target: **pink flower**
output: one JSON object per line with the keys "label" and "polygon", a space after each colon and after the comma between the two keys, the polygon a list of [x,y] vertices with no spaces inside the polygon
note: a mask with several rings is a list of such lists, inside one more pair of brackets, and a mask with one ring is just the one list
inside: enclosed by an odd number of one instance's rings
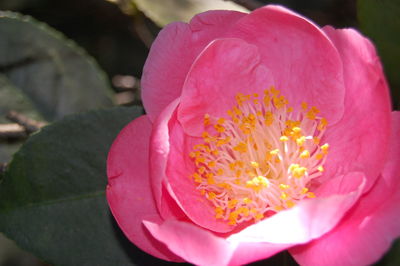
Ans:
{"label": "pink flower", "polygon": [[388,89],[379,59],[371,42],[352,29],[337,30],[329,26],[320,28],[305,18],[280,6],[267,6],[248,14],[229,11],[210,11],[195,16],[190,23],[172,23],[162,30],[152,48],[145,66],[142,80],[144,105],[147,114],[134,120],[122,130],[109,152],[107,198],[113,215],[128,238],[142,250],[163,260],[189,262],[202,265],[239,265],[266,258],[287,249],[301,265],[353,265],[368,264],[378,260],[400,233],[400,145],[398,139],[400,132],[400,113],[391,111]]}

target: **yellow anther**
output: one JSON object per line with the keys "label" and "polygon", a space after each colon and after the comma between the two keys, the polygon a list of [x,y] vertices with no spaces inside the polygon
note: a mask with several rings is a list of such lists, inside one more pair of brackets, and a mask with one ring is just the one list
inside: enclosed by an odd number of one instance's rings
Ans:
{"label": "yellow anther", "polygon": [[319,166],[317,167],[319,168],[317,168],[319,172],[323,172],[324,171],[324,167],[321,165]]}
{"label": "yellow anther", "polygon": [[235,172],[235,176],[238,177],[240,177],[242,175],[242,171],[240,170],[236,170]]}
{"label": "yellow anther", "polygon": [[209,192],[207,195],[208,199],[211,200],[215,199],[216,198],[216,194],[213,192]]}
{"label": "yellow anther", "polygon": [[210,185],[211,185],[215,184],[214,175],[211,173],[207,173],[206,175],[207,179],[207,183]]}
{"label": "yellow anther", "polygon": [[219,124],[215,124],[217,125],[214,125],[214,127],[218,133],[221,133],[225,132],[226,128],[225,130],[225,127]]}
{"label": "yellow anther", "polygon": [[275,206],[274,209],[276,212],[282,211],[284,208],[283,207],[278,205],[279,206]]}
{"label": "yellow anther", "polygon": [[290,139],[286,136],[281,136],[279,140],[282,142],[285,142],[289,140]]}
{"label": "yellow anther", "polygon": [[225,174],[224,173],[223,169],[219,168],[217,171],[217,175],[221,176],[221,175]]}
{"label": "yellow anther", "polygon": [[237,199],[232,199],[228,201],[228,208],[231,209],[232,209],[237,205],[238,201]]}
{"label": "yellow anther", "polygon": [[216,166],[216,162],[214,161],[210,161],[207,163],[208,167],[215,167]]}
{"label": "yellow anther", "polygon": [[294,133],[300,133],[301,132],[301,128],[299,127],[293,127],[292,130]]}
{"label": "yellow anther", "polygon": [[233,213],[232,211],[229,215],[229,223],[227,223],[231,225],[235,225],[237,224],[237,220],[239,213],[235,211]]}
{"label": "yellow anther", "polygon": [[217,124],[221,125],[225,122],[225,118],[220,118],[217,120]]}
{"label": "yellow anther", "polygon": [[196,156],[195,152],[190,152],[189,155],[190,158],[195,158]]}
{"label": "yellow anther", "polygon": [[328,124],[327,120],[325,118],[321,118],[320,122],[317,128],[317,129],[321,131],[325,129]]}
{"label": "yellow anther", "polygon": [[314,144],[318,145],[320,142],[320,138],[316,137],[313,138]]}
{"label": "yellow anther", "polygon": [[242,153],[246,153],[247,151],[247,145],[243,142],[238,143],[233,149],[234,149],[234,150],[239,152]]}
{"label": "yellow anther", "polygon": [[308,192],[307,195],[308,198],[314,198],[317,196],[312,192]]}
{"label": "yellow anther", "polygon": [[296,139],[296,142],[298,146],[302,146],[305,142],[306,141],[306,137],[304,136],[302,136]]}
{"label": "yellow anther", "polygon": [[235,106],[233,109],[234,113],[239,116],[242,115],[242,111],[238,108]]}
{"label": "yellow anther", "polygon": [[202,183],[203,180],[202,179],[201,175],[197,173],[193,173],[192,176],[193,177],[195,182],[198,183]]}
{"label": "yellow anther", "polygon": [[327,143],[325,144],[320,147],[323,153],[326,154],[328,152],[329,148],[329,144]]}
{"label": "yellow anther", "polygon": [[223,212],[224,212],[222,208],[218,206],[218,207],[215,208],[215,213],[216,213],[215,217],[218,219],[223,218]]}
{"label": "yellow anther", "polygon": [[293,107],[288,107],[287,110],[288,114],[289,113],[293,112]]}
{"label": "yellow anther", "polygon": [[251,161],[250,164],[253,168],[258,168],[259,167],[259,163],[255,162],[256,161]]}
{"label": "yellow anther", "polygon": [[205,158],[203,157],[196,157],[195,160],[196,164],[201,163],[205,163]]}
{"label": "yellow anther", "polygon": [[310,152],[308,150],[304,150],[300,155],[300,158],[305,159],[310,157]]}
{"label": "yellow anther", "polygon": [[289,196],[285,193],[282,193],[280,197],[282,200],[286,200],[288,197]]}
{"label": "yellow anther", "polygon": [[244,207],[240,207],[238,210],[239,213],[241,214],[245,217],[249,216],[250,210],[248,208]]}
{"label": "yellow anther", "polygon": [[271,150],[269,153],[269,154],[274,156],[279,154],[279,149],[273,149],[275,150]]}
{"label": "yellow anther", "polygon": [[320,111],[317,107],[313,106],[312,106],[310,110],[313,112],[317,114],[321,112]]}
{"label": "yellow anther", "polygon": [[263,176],[257,176],[246,182],[246,187],[247,187],[251,188],[257,192],[258,192],[263,188],[265,188],[269,186],[269,182],[267,178]]}
{"label": "yellow anther", "polygon": [[272,113],[272,112],[269,111],[265,113],[265,124],[268,126],[272,125],[273,121],[274,121],[274,117]]}
{"label": "yellow anther", "polygon": [[284,203],[286,203],[287,208],[291,208],[295,206],[295,204],[292,200],[288,200]]}
{"label": "yellow anther", "polygon": [[276,96],[277,95],[281,92],[275,88],[276,87],[272,85],[271,87],[270,85],[270,92],[274,95]]}
{"label": "yellow anther", "polygon": [[203,166],[202,166],[198,168],[198,172],[201,174],[203,174],[205,172],[206,168]]}
{"label": "yellow anther", "polygon": [[306,102],[302,102],[301,104],[301,108],[304,110],[307,110],[308,108],[308,104]]}
{"label": "yellow anther", "polygon": [[289,170],[292,174],[292,176],[296,178],[300,178],[304,176],[307,170],[307,168],[303,167],[302,167],[298,164],[292,164],[289,166]]}
{"label": "yellow anther", "polygon": [[307,193],[309,189],[305,187],[303,188],[302,189],[301,194],[306,194]]}
{"label": "yellow anther", "polygon": [[253,201],[251,199],[247,198],[243,198],[243,202],[246,204],[251,204]]}
{"label": "yellow anther", "polygon": [[286,184],[280,184],[279,187],[280,189],[284,190],[289,188],[290,186]]}
{"label": "yellow anther", "polygon": [[264,218],[264,215],[261,213],[257,213],[254,217],[256,221],[258,221]]}
{"label": "yellow anther", "polygon": [[324,155],[325,154],[320,153],[316,155],[316,159],[319,160],[323,159]]}
{"label": "yellow anther", "polygon": [[210,125],[210,115],[209,114],[205,114],[204,117],[204,122],[203,123],[205,126]]}

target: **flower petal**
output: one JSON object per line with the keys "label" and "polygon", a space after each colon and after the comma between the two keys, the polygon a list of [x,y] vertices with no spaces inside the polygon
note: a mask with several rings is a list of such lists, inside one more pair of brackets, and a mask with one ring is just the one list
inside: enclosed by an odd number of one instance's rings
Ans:
{"label": "flower petal", "polygon": [[143,71],[143,75],[141,80],[142,88],[142,100],[149,118],[154,121],[156,116],[171,102],[175,99],[180,96],[183,84],[190,67],[198,55],[208,44],[212,40],[221,36],[240,18],[247,14],[234,11],[209,11],[201,14],[194,17],[189,24],[178,22],[170,24],[161,31],[152,46]]}
{"label": "flower petal", "polygon": [[326,197],[318,197],[314,199],[307,199],[300,202],[292,208],[278,213],[269,218],[263,220],[246,228],[239,233],[231,235],[228,239],[229,241],[248,242],[266,242],[280,244],[292,244],[305,243],[313,239],[315,239],[328,232],[338,223],[345,213],[358,199],[364,187],[364,176],[360,173],[349,173],[347,178],[352,178],[358,180],[358,186],[354,186],[349,192],[349,186],[340,187],[336,188],[336,194]]}
{"label": "flower petal", "polygon": [[120,133],[110,149],[107,162],[107,174],[109,179],[109,183],[106,190],[107,198],[110,208],[117,222],[122,230],[129,239],[132,242],[145,252],[162,259],[172,261],[182,261],[182,259],[169,251],[164,244],[157,242],[143,227],[142,222],[145,218],[161,222],[161,218],[157,211],[151,191],[150,187],[148,171],[148,160],[149,140],[152,126],[146,115],[138,118],[126,126]]}
{"label": "flower petal", "polygon": [[239,92],[246,94],[253,93],[261,93],[274,83],[268,71],[264,66],[260,64],[259,52],[257,47],[249,44],[239,39],[219,39],[212,42],[198,57],[192,67],[188,75],[182,92],[181,103],[178,109],[178,118],[187,134],[194,136],[200,136],[203,130],[203,118],[206,113],[218,117],[227,117],[227,110],[231,108],[236,104],[235,99],[235,95]]}
{"label": "flower petal", "polygon": [[202,228],[196,226],[190,223],[173,220],[167,220],[160,224],[148,221],[143,221],[146,227],[155,238],[167,245],[170,250],[184,259],[188,262],[198,265],[226,265],[231,257],[235,247],[235,245],[228,242],[224,239],[216,236],[210,232]]}
{"label": "flower petal", "polygon": [[378,57],[373,46],[369,41],[354,30],[349,29],[343,30],[336,30],[330,27],[325,27],[324,30],[335,44],[342,57],[344,68],[344,76],[346,88],[345,103],[345,112],[342,120],[334,126],[328,127],[324,140],[330,144],[330,150],[325,167],[325,178],[351,171],[361,171],[365,173],[367,180],[366,191],[370,189],[383,166],[386,157],[390,133],[390,103],[389,92]]}
{"label": "flower petal", "polygon": [[361,197],[358,204],[352,209],[335,229],[321,238],[315,240],[309,244],[293,248],[291,252],[297,261],[302,265],[368,265],[378,260],[389,247],[392,241],[396,238],[400,236],[400,180],[399,176],[400,168],[400,142],[398,138],[400,135],[400,112],[396,112],[392,114],[392,120],[394,127],[392,131],[391,146],[389,153],[389,157],[381,177],[376,182],[368,193]]}
{"label": "flower petal", "polygon": [[260,52],[261,62],[270,70],[275,81],[275,85],[295,108],[304,102],[319,108],[322,116],[327,118],[330,124],[333,124],[341,118],[343,113],[344,88],[343,84],[342,65],[338,52],[324,33],[316,26],[307,19],[285,8],[279,6],[269,5],[254,11],[237,22],[228,36],[239,38],[258,47]]}
{"label": "flower petal", "polygon": [[171,102],[160,114],[155,120],[150,141],[150,173],[151,185],[156,204],[163,219],[167,219],[173,217],[177,219],[183,218],[185,216],[179,207],[171,197],[165,187],[167,162],[170,150],[170,139],[169,124],[171,119],[180,100],[179,98]]}

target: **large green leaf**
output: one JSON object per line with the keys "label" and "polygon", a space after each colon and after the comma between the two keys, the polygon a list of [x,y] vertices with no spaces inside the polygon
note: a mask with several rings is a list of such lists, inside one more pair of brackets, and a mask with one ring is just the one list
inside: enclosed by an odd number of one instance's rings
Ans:
{"label": "large green leaf", "polygon": [[[10,121],[6,120],[6,114],[11,110],[16,111],[25,115],[30,118],[37,120],[41,120],[43,119],[39,113],[38,113],[30,99],[21,91],[10,83],[7,77],[0,73],[0,123],[9,123]],[[8,162],[11,158],[14,153],[18,150],[21,145],[22,144],[16,141],[12,142],[4,140],[0,140],[0,163]]]}
{"label": "large green leaf", "polygon": [[40,113],[48,120],[54,120],[68,114],[111,105],[111,90],[103,72],[98,67],[94,60],[85,53],[82,49],[55,30],[44,24],[36,21],[30,17],[7,11],[0,11],[0,73],[7,77],[12,85],[16,87],[29,97]]}
{"label": "large green leaf", "polygon": [[382,58],[387,76],[391,85],[392,93],[395,98],[394,100],[398,107],[400,107],[400,24],[400,0],[358,0],[358,16],[361,28],[364,33],[371,38],[377,46],[379,53]]}
{"label": "large green leaf", "polygon": [[128,108],[122,107],[70,116],[47,127],[32,136],[16,154],[6,171],[3,181],[0,185],[0,230],[24,249],[30,251],[46,261],[59,265],[123,265],[160,263],[159,261],[140,251],[124,237],[115,224],[107,205],[105,197],[106,175],[106,156],[112,142],[122,127],[141,114],[142,109],[138,107]]}

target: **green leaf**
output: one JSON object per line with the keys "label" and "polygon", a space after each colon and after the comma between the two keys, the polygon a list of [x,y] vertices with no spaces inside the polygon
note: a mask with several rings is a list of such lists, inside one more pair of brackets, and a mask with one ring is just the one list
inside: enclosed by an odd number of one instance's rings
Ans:
{"label": "green leaf", "polygon": [[120,130],[133,119],[143,113],[140,107],[126,108],[120,107],[70,116],[47,127],[30,137],[20,150],[16,154],[7,169],[3,181],[0,185],[0,230],[8,237],[16,241],[19,246],[35,254],[46,261],[58,265],[117,265],[152,264],[160,262],[140,251],[123,236],[116,225],[109,211],[105,196],[106,179],[106,158],[110,146]]}
{"label": "green leaf", "polygon": [[12,85],[24,93],[32,102],[41,114],[48,120],[52,120],[60,118],[67,114],[103,107],[111,106],[111,90],[103,72],[99,68],[92,58],[74,43],[66,38],[60,33],[46,25],[37,21],[30,17],[7,11],[0,11],[0,73],[7,77]]}
{"label": "green leaf", "polygon": [[389,80],[394,98],[395,103],[400,108],[400,74],[399,76],[400,65],[400,1],[396,0],[358,0],[358,16],[361,28],[364,33],[372,39],[377,46],[379,54],[383,61],[386,74]]}
{"label": "green leaf", "polygon": [[[0,73],[0,123],[10,123],[10,121],[6,120],[6,114],[11,110],[13,110],[23,114],[32,119],[39,120],[43,120],[42,116],[37,112],[33,104],[30,99],[17,88],[13,86],[9,81],[7,77]],[[22,143],[0,140],[0,163],[8,162],[11,158],[14,153],[20,148],[21,144]]]}
{"label": "green leaf", "polygon": [[146,0],[131,0],[136,4],[139,10],[140,10],[160,26],[162,27],[169,23],[176,21],[183,21],[188,22],[193,16],[197,14],[205,11],[214,9],[229,10],[235,10],[243,12],[248,12],[248,10],[232,2],[228,1],[202,0],[203,1],[193,0],[154,0],[150,1]]}

